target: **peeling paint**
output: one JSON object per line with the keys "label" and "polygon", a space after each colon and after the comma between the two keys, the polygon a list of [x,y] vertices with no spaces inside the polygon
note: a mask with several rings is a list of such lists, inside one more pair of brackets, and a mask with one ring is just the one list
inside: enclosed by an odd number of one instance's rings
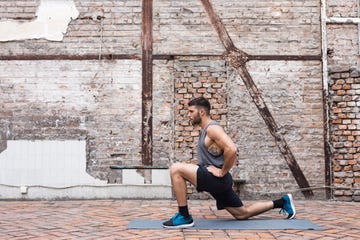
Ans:
{"label": "peeling paint", "polygon": [[86,171],[86,141],[71,140],[61,141],[40,140],[36,141],[22,140],[9,140],[7,143],[7,149],[0,154],[0,185],[17,186],[44,186],[57,188],[60,187],[66,187],[78,185],[106,185],[106,182],[92,177]]}
{"label": "peeling paint", "polygon": [[4,149],[5,151],[7,147],[7,143],[6,138],[4,132],[0,130],[0,153],[4,151]]}
{"label": "peeling paint", "polygon": [[31,39],[37,39],[44,38],[51,41],[62,41],[63,37],[67,30],[68,25],[72,19],[76,19],[79,15],[79,11],[77,9],[73,0],[41,0],[41,1],[36,13],[36,19],[31,21],[9,20],[0,22],[0,41],[11,41]]}

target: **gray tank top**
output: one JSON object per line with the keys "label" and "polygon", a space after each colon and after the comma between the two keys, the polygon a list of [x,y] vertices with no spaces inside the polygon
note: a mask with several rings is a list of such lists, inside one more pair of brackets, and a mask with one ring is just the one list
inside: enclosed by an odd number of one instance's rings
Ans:
{"label": "gray tank top", "polygon": [[213,165],[219,168],[223,167],[224,161],[224,155],[223,153],[217,156],[214,155],[210,153],[205,145],[205,140],[207,129],[210,125],[220,125],[219,123],[215,121],[211,121],[203,130],[201,133],[197,146],[198,154],[197,159],[198,157],[198,164],[202,166],[206,166]]}

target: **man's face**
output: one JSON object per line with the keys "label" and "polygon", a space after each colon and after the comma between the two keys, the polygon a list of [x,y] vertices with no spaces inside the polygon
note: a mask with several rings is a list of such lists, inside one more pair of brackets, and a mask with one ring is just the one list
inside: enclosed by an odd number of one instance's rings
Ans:
{"label": "man's face", "polygon": [[188,109],[188,114],[187,116],[190,121],[191,121],[192,125],[199,125],[201,123],[201,119],[199,111],[195,106],[189,106]]}

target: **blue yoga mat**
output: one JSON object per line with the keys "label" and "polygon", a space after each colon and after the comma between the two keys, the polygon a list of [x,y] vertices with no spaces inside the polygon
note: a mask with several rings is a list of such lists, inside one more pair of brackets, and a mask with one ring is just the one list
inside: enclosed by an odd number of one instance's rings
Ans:
{"label": "blue yoga mat", "polygon": [[[293,219],[289,220],[281,219],[264,219],[242,220],[241,221],[232,219],[194,219],[195,224],[193,229],[197,229],[230,230],[234,229],[245,230],[286,230],[290,229],[305,230],[323,230],[321,227],[315,224],[308,220],[303,220]],[[162,222],[166,220],[132,220],[128,225],[127,229],[162,229]]]}

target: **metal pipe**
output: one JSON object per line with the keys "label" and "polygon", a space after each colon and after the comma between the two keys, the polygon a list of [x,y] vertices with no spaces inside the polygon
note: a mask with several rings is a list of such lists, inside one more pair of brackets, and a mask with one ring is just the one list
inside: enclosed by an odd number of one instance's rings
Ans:
{"label": "metal pipe", "polygon": [[[332,169],[331,159],[330,136],[330,132],[329,113],[330,115],[329,106],[329,97],[328,74],[327,47],[327,24],[328,20],[326,12],[326,7],[327,5],[326,0],[321,0],[321,25],[322,35],[321,33],[322,41],[322,70],[323,92],[323,104],[324,110],[323,114],[324,128],[324,146],[325,168],[325,186],[332,186]],[[329,200],[333,198],[333,192],[331,187],[326,190],[326,196]]]}

